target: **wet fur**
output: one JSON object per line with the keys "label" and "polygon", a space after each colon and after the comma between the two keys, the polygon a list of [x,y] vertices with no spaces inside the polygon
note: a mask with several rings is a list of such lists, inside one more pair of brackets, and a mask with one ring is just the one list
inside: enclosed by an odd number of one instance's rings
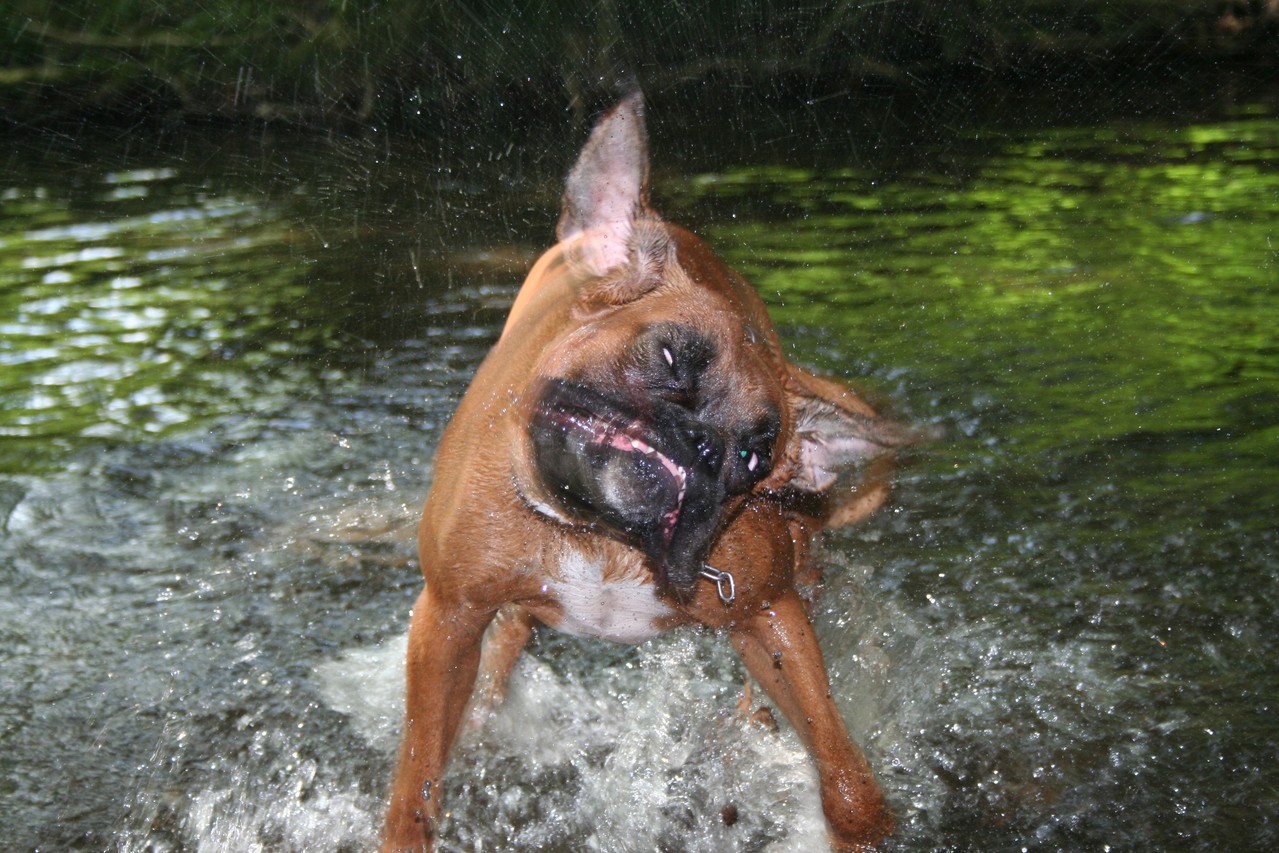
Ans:
{"label": "wet fur", "polygon": [[[407,657],[407,696],[403,746],[389,800],[382,851],[432,850],[441,808],[439,783],[473,692],[480,703],[499,702],[508,676],[537,623],[626,643],[689,624],[724,631],[754,677],[795,728],[815,761],[833,848],[864,850],[891,832],[895,823],[865,758],[850,738],[831,698],[822,657],[796,583],[815,579],[810,556],[816,535],[832,523],[856,523],[887,498],[892,450],[919,439],[918,433],[879,417],[872,407],[843,385],[788,364],[759,295],[695,236],[662,220],[648,205],[648,167],[642,98],[633,93],[597,124],[568,179],[558,243],[535,264],[513,305],[501,338],[486,358],[442,438],[419,533],[419,555],[426,584],[412,612]],[[563,428],[571,418],[533,418],[549,381],[570,381],[628,407],[637,421],[672,404],[655,379],[668,362],[684,422],[705,433],[677,464],[707,482],[702,508],[715,511],[674,522],[692,545],[674,556],[618,527],[616,518],[628,512],[657,519],[670,495],[659,489],[645,509],[642,482],[631,483],[641,505],[615,506],[625,489],[591,489],[589,498],[548,488],[544,472],[562,462],[576,477],[593,466],[626,469],[626,442],[590,449],[591,439],[541,442],[529,430]],[[714,353],[705,363],[659,345],[654,357],[648,337],[670,327],[673,340],[706,340]],[[715,584],[696,578],[703,562],[734,574],[737,598],[726,602]],[[856,485],[834,488],[839,473],[872,459]],[[643,427],[655,442],[674,427]]]}

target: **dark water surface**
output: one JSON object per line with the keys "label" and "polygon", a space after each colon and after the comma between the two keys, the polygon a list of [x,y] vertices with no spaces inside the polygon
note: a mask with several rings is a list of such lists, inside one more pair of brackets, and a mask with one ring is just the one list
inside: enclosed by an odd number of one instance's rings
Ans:
{"label": "dark water surface", "polygon": [[[1279,846],[1279,287],[1279,117],[1246,102],[1209,116],[953,130],[902,155],[825,124],[820,145],[682,156],[672,119],[657,132],[657,198],[666,215],[704,234],[765,296],[796,360],[868,384],[907,418],[946,426],[948,438],[913,455],[891,511],[829,542],[830,584],[816,617],[840,706],[888,789],[902,827],[888,850],[1266,850]],[[219,130],[138,140],[31,138],[0,142],[0,830],[4,850],[267,851],[371,849],[398,724],[398,655],[418,581],[407,531],[426,488],[437,435],[499,327],[524,270],[551,238],[560,177],[579,139],[553,150],[525,138],[456,147],[282,138]],[[824,836],[812,776],[796,738],[749,729],[733,716],[742,672],[722,640],[694,632],[628,649],[543,635],[517,671],[509,704],[458,749],[451,776],[446,850],[820,850]]]}

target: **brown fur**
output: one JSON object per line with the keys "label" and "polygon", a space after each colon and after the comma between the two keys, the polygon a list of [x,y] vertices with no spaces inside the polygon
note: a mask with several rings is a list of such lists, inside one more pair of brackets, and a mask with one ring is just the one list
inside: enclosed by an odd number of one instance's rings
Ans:
{"label": "brown fur", "polygon": [[[537,261],[515,301],[501,337],[482,365],[441,440],[418,538],[425,587],[412,612],[407,659],[407,699],[403,745],[390,797],[383,851],[430,851],[440,813],[440,780],[478,678],[480,701],[495,703],[535,624],[566,627],[596,618],[602,636],[625,640],[629,631],[702,625],[725,632],[749,670],[796,729],[817,767],[833,847],[862,850],[891,832],[895,824],[864,755],[849,737],[830,694],[822,656],[796,585],[796,572],[811,574],[812,539],[827,525],[857,522],[883,504],[892,465],[876,463],[852,493],[833,499],[829,490],[835,474],[873,444],[885,450],[910,442],[915,434],[885,420],[848,388],[787,363],[759,295],[695,236],[665,223],[647,207],[647,162],[638,97],[631,97],[601,122],[569,179],[560,242]],[[561,515],[537,478],[529,435],[529,395],[544,377],[569,375],[600,388],[622,383],[627,345],[653,324],[674,319],[717,342],[716,368],[729,376],[705,415],[714,425],[747,422],[775,409],[782,414],[772,472],[747,493],[725,498],[707,563],[734,575],[736,599],[726,603],[713,582],[673,590],[656,583],[649,559],[632,543]],[[617,613],[593,608],[572,567],[597,568],[599,589],[622,589],[658,614],[610,626]]]}

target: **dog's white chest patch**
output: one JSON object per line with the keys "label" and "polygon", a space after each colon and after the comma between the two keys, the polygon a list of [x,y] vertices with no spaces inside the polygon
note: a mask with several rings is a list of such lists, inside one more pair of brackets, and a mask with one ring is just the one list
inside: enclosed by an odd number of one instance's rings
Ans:
{"label": "dog's white chest patch", "polygon": [[559,578],[547,587],[562,609],[562,621],[555,627],[566,633],[596,637],[620,643],[639,643],[662,632],[661,622],[675,612],[658,598],[654,585],[639,578],[605,581],[602,564],[578,552],[569,551],[559,565]]}

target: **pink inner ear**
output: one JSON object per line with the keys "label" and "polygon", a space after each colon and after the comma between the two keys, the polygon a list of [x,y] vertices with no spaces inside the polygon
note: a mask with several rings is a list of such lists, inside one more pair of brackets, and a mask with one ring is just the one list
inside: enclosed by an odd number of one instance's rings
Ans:
{"label": "pink inner ear", "polygon": [[581,234],[581,239],[576,248],[576,258],[596,275],[602,275],[627,263],[630,254],[629,249],[632,230],[630,221],[591,227]]}
{"label": "pink inner ear", "polygon": [[565,241],[581,237],[580,256],[599,275],[627,262],[633,222],[646,207],[648,161],[642,96],[636,91],[624,99],[596,125],[566,181],[563,210],[557,233],[560,240]]}
{"label": "pink inner ear", "polygon": [[872,442],[846,435],[831,436],[816,432],[800,434],[800,454],[798,468],[791,484],[807,491],[822,492],[834,483],[841,471],[850,467],[857,461],[886,452],[884,448]]}

